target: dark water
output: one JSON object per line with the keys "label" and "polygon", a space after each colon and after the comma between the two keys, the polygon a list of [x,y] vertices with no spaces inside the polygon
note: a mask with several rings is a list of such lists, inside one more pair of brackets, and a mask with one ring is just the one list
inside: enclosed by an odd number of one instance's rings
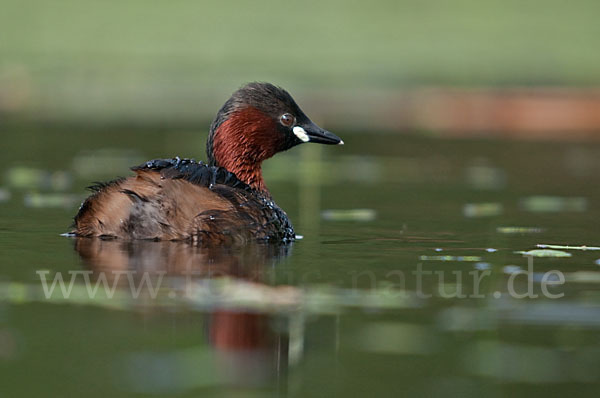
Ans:
{"label": "dark water", "polygon": [[[1,154],[3,173],[0,192],[0,389],[4,396],[343,396],[559,396],[567,393],[595,397],[600,383],[600,250],[599,222],[600,210],[600,145],[585,144],[456,141],[363,133],[342,134],[347,146],[335,148],[305,145],[265,163],[266,180],[279,205],[287,211],[303,239],[288,247],[260,245],[232,248],[200,248],[181,243],[124,242],[62,238],[89,182],[128,174],[127,166],[155,157],[175,156],[203,158],[204,135],[190,131],[76,128],[65,129],[3,128]],[[73,286],[70,294],[63,294],[59,285],[47,292],[57,274]],[[98,280],[115,291],[92,291]],[[536,245],[559,245],[553,249]]]}

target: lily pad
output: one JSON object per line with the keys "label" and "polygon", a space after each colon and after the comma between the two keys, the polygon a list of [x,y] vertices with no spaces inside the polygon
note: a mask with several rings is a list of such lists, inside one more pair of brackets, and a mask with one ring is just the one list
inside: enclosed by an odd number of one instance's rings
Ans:
{"label": "lily pad", "polygon": [[482,258],[479,256],[459,256],[445,255],[435,256],[421,255],[418,260],[427,261],[447,261],[470,262],[481,262]]}
{"label": "lily pad", "polygon": [[524,256],[539,257],[572,257],[572,254],[567,252],[558,250],[550,249],[533,249],[535,250],[523,251],[517,251],[514,253],[521,254]]}
{"label": "lily pad", "polygon": [[510,226],[503,226],[501,227],[497,227],[496,231],[499,233],[506,234],[523,234],[536,233],[540,233],[544,231],[542,228],[536,227],[532,227]]}
{"label": "lily pad", "polygon": [[490,202],[492,203],[468,203],[463,206],[463,215],[468,218],[487,217],[491,217],[501,215],[503,212],[503,205],[500,203]]}
{"label": "lily pad", "polygon": [[582,245],[582,246],[557,245],[543,244],[538,244],[537,247],[543,249],[553,249],[574,250],[584,250],[582,251],[591,250],[600,250],[600,247]]}
{"label": "lily pad", "polygon": [[324,210],[321,215],[324,220],[331,221],[361,221],[366,222],[375,220],[376,216],[376,211],[373,209],[349,209],[343,210],[331,209],[329,210]]}

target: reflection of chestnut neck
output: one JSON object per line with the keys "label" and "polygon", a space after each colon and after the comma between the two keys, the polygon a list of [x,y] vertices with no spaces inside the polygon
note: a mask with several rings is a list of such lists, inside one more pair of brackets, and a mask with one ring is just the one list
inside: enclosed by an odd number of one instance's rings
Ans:
{"label": "reflection of chestnut neck", "polygon": [[281,146],[281,135],[274,133],[278,129],[273,119],[253,107],[248,107],[235,112],[213,132],[212,150],[216,165],[222,167],[235,174],[237,178],[259,191],[269,194],[263,179],[261,167],[262,162],[276,154]]}
{"label": "reflection of chestnut neck", "polygon": [[268,345],[270,338],[270,331],[268,325],[266,316],[261,314],[231,312],[225,311],[217,311],[211,315],[211,327],[210,336],[212,344],[216,347],[227,350],[247,350],[261,348]]}

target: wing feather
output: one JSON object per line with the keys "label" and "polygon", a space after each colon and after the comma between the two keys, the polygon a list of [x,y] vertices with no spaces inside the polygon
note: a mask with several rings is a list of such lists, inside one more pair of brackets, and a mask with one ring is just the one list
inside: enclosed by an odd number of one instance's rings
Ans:
{"label": "wing feather", "polygon": [[155,159],[133,168],[135,176],[94,185],[93,194],[84,202],[75,218],[75,234],[79,236],[97,236],[130,239],[178,240],[187,239],[216,242],[236,242],[245,241],[252,237],[260,239],[293,240],[293,230],[284,212],[268,198],[251,188],[225,169],[208,165],[188,159]]}

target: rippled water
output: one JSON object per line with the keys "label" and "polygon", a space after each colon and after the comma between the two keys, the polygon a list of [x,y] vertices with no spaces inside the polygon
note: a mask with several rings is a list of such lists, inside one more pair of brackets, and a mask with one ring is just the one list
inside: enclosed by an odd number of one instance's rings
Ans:
{"label": "rippled water", "polygon": [[[302,145],[265,163],[265,178],[279,205],[287,211],[303,239],[285,247],[258,244],[234,248],[204,248],[169,242],[124,242],[62,237],[90,182],[128,174],[127,167],[151,158],[173,156],[203,158],[204,135],[189,131],[73,127],[68,129],[15,127],[3,129],[1,153],[4,173],[0,186],[0,358],[2,391],[8,396],[128,396],[134,394],[158,396],[367,396],[551,396],[565,393],[594,396],[600,383],[600,272],[599,199],[600,146],[594,144],[530,143],[454,140],[364,133],[344,134],[345,148]],[[64,278],[66,294],[53,282],[58,275]]]}

